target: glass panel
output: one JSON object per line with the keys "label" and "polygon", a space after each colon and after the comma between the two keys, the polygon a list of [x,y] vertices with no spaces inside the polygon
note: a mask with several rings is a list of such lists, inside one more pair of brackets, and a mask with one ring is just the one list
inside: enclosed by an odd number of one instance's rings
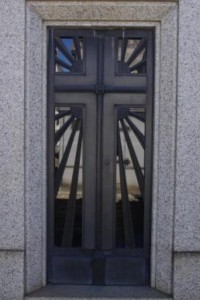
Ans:
{"label": "glass panel", "polygon": [[143,248],[143,235],[144,197],[143,199],[144,191],[144,158],[145,136],[145,112],[144,108],[117,107],[117,146],[116,169],[116,247],[121,248]]}
{"label": "glass panel", "polygon": [[83,61],[84,63],[84,45],[83,38],[81,37],[56,37],[55,40],[55,72],[57,73],[74,74],[83,73],[84,66]]}
{"label": "glass panel", "polygon": [[82,185],[83,183],[82,143],[82,107],[72,106],[74,107],[56,107],[55,110],[55,181],[55,245],[59,247],[81,247],[82,239],[82,213],[83,191]]}
{"label": "glass panel", "polygon": [[146,58],[147,52],[147,43],[146,39],[138,39],[122,38],[118,38],[117,43],[117,70],[118,74],[124,75],[139,74],[145,74],[146,72],[146,68],[147,62]]}

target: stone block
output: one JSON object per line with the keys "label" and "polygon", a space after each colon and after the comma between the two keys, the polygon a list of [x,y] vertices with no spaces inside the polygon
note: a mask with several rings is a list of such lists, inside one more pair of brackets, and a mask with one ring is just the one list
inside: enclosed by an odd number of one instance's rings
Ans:
{"label": "stone block", "polygon": [[0,251],[0,299],[3,300],[22,300],[24,296],[24,255],[23,251]]}
{"label": "stone block", "polygon": [[174,300],[196,300],[200,298],[200,254],[196,253],[177,253],[174,257]]}
{"label": "stone block", "polygon": [[65,1],[60,1],[59,3],[55,1],[28,1],[29,4],[33,6],[44,21],[51,21],[55,20],[64,21],[86,21],[84,20],[93,21],[99,20],[110,21],[154,21],[158,21],[162,19],[166,15],[170,12],[173,6],[176,10],[176,1],[170,1],[171,3],[163,1],[163,3],[148,1],[145,2],[141,1],[121,1],[117,2],[113,1],[71,1],[73,2]]}
{"label": "stone block", "polygon": [[[155,112],[159,115],[155,116],[157,121],[154,125],[154,135],[158,130],[158,150],[157,157],[154,155],[154,169],[157,165],[157,183],[153,183],[158,186],[157,195],[153,200],[155,205],[156,201],[156,218],[153,222],[156,220],[156,238],[156,280],[155,287],[164,292],[171,294],[172,290],[171,282],[172,272],[173,227],[174,189],[175,167],[175,154],[176,148],[175,143],[176,121],[176,65],[177,49],[176,51],[177,35],[176,27],[177,21],[177,10],[174,9],[162,19],[162,28],[161,32],[160,49],[161,54],[160,61],[160,75],[155,74],[159,77],[160,82],[159,98],[158,103],[155,103]],[[157,113],[156,104],[159,108]]]}
{"label": "stone block", "polygon": [[0,152],[0,203],[1,207],[0,212],[0,249],[24,249],[24,44],[25,40],[24,37],[25,25],[24,0],[2,0],[0,3],[0,63],[0,113],[0,139],[1,143]]}
{"label": "stone block", "polygon": [[110,300],[124,299],[129,300],[172,300],[172,297],[166,295],[151,288],[147,286],[103,286],[105,287],[99,286],[87,286],[82,285],[82,286],[76,285],[78,286],[66,285],[50,285],[33,293],[29,295],[24,299],[29,300],[67,300],[71,299],[84,300],[88,299],[95,300],[95,299]]}
{"label": "stone block", "polygon": [[[46,180],[43,176],[46,170],[46,161],[44,158],[46,154],[46,117],[43,113],[46,109],[46,99],[42,99],[42,78],[44,77],[42,74],[42,57],[43,41],[42,20],[34,10],[27,8],[26,21],[27,26],[26,35],[27,40],[26,47],[26,102],[25,106],[26,134],[26,166],[25,171],[26,193],[26,230],[25,234],[26,240],[26,291],[30,292],[43,286],[43,266],[45,266],[47,256],[43,257],[43,247],[46,243],[46,232],[43,227],[45,223],[46,209]],[[46,69],[44,73],[46,76]]]}
{"label": "stone block", "polygon": [[189,1],[185,0],[181,0],[179,7],[179,33],[178,78],[178,103],[177,126],[177,148],[176,197],[175,220],[175,251],[200,251],[200,237],[199,233],[200,223],[200,203],[199,199],[200,191],[200,151],[200,98],[200,37],[199,33],[200,23],[200,0],[195,0]]}

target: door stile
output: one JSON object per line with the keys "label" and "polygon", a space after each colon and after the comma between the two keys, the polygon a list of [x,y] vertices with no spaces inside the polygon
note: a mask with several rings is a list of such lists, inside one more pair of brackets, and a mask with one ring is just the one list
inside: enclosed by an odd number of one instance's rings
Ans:
{"label": "door stile", "polygon": [[103,112],[104,116],[103,131],[103,174],[102,187],[103,185],[102,202],[103,209],[102,218],[102,245],[103,249],[107,250],[111,250],[115,248],[115,217],[114,219],[115,213],[115,204],[114,206],[115,201],[114,197],[115,193],[115,167],[116,147],[115,128],[114,123],[115,125],[115,119],[114,108],[110,101],[111,95],[105,95],[104,102],[104,110]]}
{"label": "door stile", "polygon": [[55,45],[54,40],[54,30],[51,28],[49,31],[48,54],[49,52],[48,61],[48,67],[47,72],[48,82],[47,105],[47,118],[48,124],[47,129],[48,127],[47,138],[47,147],[48,151],[47,155],[48,159],[47,170],[48,177],[47,178],[47,195],[48,203],[47,207],[48,223],[47,222],[48,232],[47,240],[48,250],[47,260],[48,266],[48,278],[52,279],[52,254],[54,246],[54,221],[53,223],[54,217],[54,129],[55,131],[54,122],[54,67],[55,69],[54,60],[54,49]]}
{"label": "door stile", "polygon": [[86,102],[85,111],[85,117],[84,130],[85,134],[84,147],[83,157],[84,162],[84,179],[83,183],[84,187],[84,197],[85,199],[83,207],[83,235],[82,246],[84,250],[91,249],[95,249],[96,242],[95,238],[96,234],[96,222],[95,218],[96,206],[95,200],[96,196],[96,176],[97,172],[96,167],[96,146],[95,148],[96,142],[96,109],[95,96],[92,94],[88,94]]}
{"label": "door stile", "polygon": [[145,179],[144,186],[145,184],[144,195],[145,202],[144,209],[144,251],[146,259],[146,281],[148,284],[150,276],[149,274],[150,266],[150,256],[151,234],[151,208],[152,186],[152,166],[153,168],[152,160],[153,162],[152,153],[152,146],[153,126],[152,128],[153,120],[153,95],[154,77],[153,66],[154,56],[153,58],[154,50],[154,34],[153,30],[148,32],[147,45],[147,84],[146,117],[146,123],[145,130],[146,134],[145,145],[145,155],[144,159],[145,169]]}
{"label": "door stile", "polygon": [[96,100],[97,106],[96,104],[97,123],[96,140],[97,138],[96,145],[96,171],[97,169],[96,178],[96,247],[97,251],[102,249],[102,244],[101,238],[102,234],[102,229],[101,225],[102,221],[102,139],[103,105],[103,97],[102,90],[104,78],[104,67],[102,63],[104,56],[104,45],[103,34],[104,33],[100,32],[98,38],[96,36],[97,42],[97,73],[96,96]]}

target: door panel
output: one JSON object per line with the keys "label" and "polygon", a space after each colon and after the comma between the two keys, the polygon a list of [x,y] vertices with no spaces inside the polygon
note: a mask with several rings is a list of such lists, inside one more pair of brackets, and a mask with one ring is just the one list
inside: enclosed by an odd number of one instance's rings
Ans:
{"label": "door panel", "polygon": [[[55,201],[53,202],[54,220],[53,232],[54,240],[51,255],[51,272],[49,278],[54,283],[63,283],[88,284],[92,283],[92,266],[93,253],[90,249],[95,249],[95,227],[96,221],[95,219],[96,209],[95,205],[96,193],[95,187],[96,181],[96,107],[95,98],[93,94],[85,94],[85,99],[77,95],[68,93],[67,96],[61,93],[57,95],[57,100],[60,104],[55,106],[55,123],[59,121],[57,129],[55,125],[55,172],[54,187]],[[77,249],[83,249],[78,252]]]}
{"label": "door panel", "polygon": [[[103,186],[104,186],[102,198],[102,205],[103,209],[102,216],[102,244],[104,249],[110,249],[115,248],[116,243],[115,239],[116,235],[115,220],[116,209],[115,205],[116,201],[115,196],[116,198],[116,168],[117,146],[117,136],[118,132],[117,123],[117,108],[121,107],[125,109],[134,105],[138,105],[145,102],[146,95],[142,94],[107,94],[104,98],[104,107],[103,138],[103,155],[104,159],[103,176]],[[123,106],[121,105],[123,102]]]}
{"label": "door panel", "polygon": [[104,282],[108,285],[145,285],[145,259],[141,257],[136,257],[125,255],[127,256],[121,257],[123,256],[112,256],[107,258],[106,261],[105,275],[106,281]]}
{"label": "door panel", "polygon": [[84,199],[82,209],[84,212],[82,220],[83,231],[82,236],[82,249],[93,249],[95,246],[95,213],[96,207],[95,203],[96,195],[96,191],[95,187],[96,183],[96,108],[95,95],[91,93],[86,93],[83,95],[72,93],[59,93],[55,95],[55,103],[62,103],[62,105],[71,106],[69,104],[77,106],[83,105],[84,109],[83,118],[83,189],[83,197]]}
{"label": "door panel", "polygon": [[49,37],[48,100],[48,116],[49,120],[48,139],[49,162],[48,167],[48,279],[50,283],[71,284],[123,285],[143,285],[149,283],[151,173],[152,98],[152,90],[153,74],[152,70],[153,56],[153,32],[149,30],[70,30],[51,27]]}
{"label": "door panel", "polygon": [[66,258],[66,256],[57,256],[53,257],[53,261],[52,266],[53,274],[52,272],[53,283],[58,284],[92,284],[92,266],[91,268],[92,254],[91,256],[87,255],[84,256],[83,254],[79,255],[72,255],[68,254]]}
{"label": "door panel", "polygon": [[[55,65],[55,85],[57,90],[62,90],[63,86],[67,87],[69,91],[77,90],[77,85],[85,89],[93,87],[96,83],[97,79],[97,61],[96,57],[97,49],[97,41],[94,37],[86,36],[82,31],[78,34],[74,31],[70,31],[63,36],[55,36],[55,41],[54,47],[56,52]],[[74,57],[74,62],[71,63],[64,53],[71,47],[74,48],[70,51],[71,56]],[[59,43],[62,43],[63,48],[58,48],[58,44],[56,41],[59,41]],[[69,65],[69,69],[65,68],[65,64]],[[65,49],[65,51],[57,51],[60,49]],[[78,53],[81,52],[81,54]]]}
{"label": "door panel", "polygon": [[[129,55],[123,59],[127,61],[130,56],[137,50],[135,45],[133,45],[131,50],[128,43],[125,42],[129,40],[127,36],[124,40],[121,35],[117,37],[115,36],[107,36],[105,39],[105,69],[104,76],[105,84],[116,88],[116,90],[140,92],[145,92],[147,81],[146,72],[141,72],[134,70],[135,73],[131,73],[131,64],[130,66],[125,62],[121,60],[121,55],[119,47],[119,41],[126,40],[120,44],[125,44],[124,54],[130,52],[130,55]],[[136,41],[140,42],[142,39],[134,39],[134,32],[131,41]],[[146,37],[142,38],[146,41]],[[136,67],[137,62],[136,60],[135,65]],[[137,55],[140,55],[139,51]],[[123,64],[123,67],[120,66]],[[134,59],[133,62],[134,64]]]}

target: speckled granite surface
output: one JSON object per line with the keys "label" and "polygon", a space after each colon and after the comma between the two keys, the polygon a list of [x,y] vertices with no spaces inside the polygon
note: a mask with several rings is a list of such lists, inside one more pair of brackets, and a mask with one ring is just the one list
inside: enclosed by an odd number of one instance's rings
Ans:
{"label": "speckled granite surface", "polygon": [[200,299],[200,253],[176,253],[174,257],[174,300],[196,300]]}
{"label": "speckled granite surface", "polygon": [[200,190],[200,154],[199,150],[200,146],[200,62],[200,36],[199,32],[200,24],[200,0],[194,0],[192,1],[180,0],[179,23],[179,49],[178,72],[178,101],[177,130],[177,154],[176,193],[175,237],[175,251],[200,251],[200,202],[199,198]]}
{"label": "speckled granite surface", "polygon": [[[29,291],[33,289],[37,289],[42,286],[43,276],[43,267],[47,258],[43,258],[43,246],[46,242],[46,233],[43,229],[42,217],[46,215],[46,194],[42,193],[46,191],[46,181],[43,177],[43,166],[46,166],[46,162],[43,158],[46,152],[44,147],[46,142],[46,132],[45,128],[46,122],[46,118],[43,114],[43,107],[46,106],[46,98],[43,102],[42,93],[42,51],[43,47],[42,24],[41,18],[36,14],[31,11],[26,17],[26,27],[27,25],[26,38],[27,41],[26,46],[26,98],[25,110],[26,130],[26,170],[25,174],[26,186],[26,230],[25,234],[26,240],[26,290]],[[31,36],[29,39],[29,32],[31,32]],[[42,120],[44,121],[42,125]],[[43,139],[44,134],[45,138]]]}
{"label": "speckled granite surface", "polygon": [[[160,182],[155,183],[155,202],[157,202],[154,213],[156,228],[153,233],[154,268],[152,268],[152,285],[170,294],[172,289],[171,285],[172,267],[172,243],[173,229],[174,185],[174,157],[175,113],[175,107],[176,99],[175,86],[176,80],[171,81],[176,75],[176,3],[148,3],[142,2],[128,3],[105,3],[101,6],[99,2],[89,3],[85,2],[72,4],[65,2],[28,2],[31,14],[37,14],[47,25],[51,26],[55,25],[64,26],[76,23],[76,26],[87,26],[93,24],[99,26],[110,24],[114,22],[116,26],[120,24],[135,24],[139,21],[142,26],[157,26],[157,37],[159,40],[157,51],[161,54],[162,62],[160,62],[160,56],[156,55],[156,81],[159,85],[159,88],[156,87],[156,119],[158,122],[155,126],[155,139],[158,144],[154,147],[158,150],[154,158],[155,163],[154,166]],[[41,200],[38,195],[34,205],[41,207]],[[39,257],[41,252],[38,247],[34,249],[36,256],[34,257]],[[31,265],[34,261],[29,253],[30,259],[28,269],[31,269]],[[34,22],[38,20],[36,16],[29,24],[34,28]],[[37,216],[38,224],[40,224],[41,215],[38,212]],[[41,155],[38,150],[35,154],[35,159]],[[159,35],[160,21],[162,24],[161,36]],[[34,287],[29,279],[30,285],[29,292]],[[39,60],[35,61],[36,67],[41,63]],[[32,39],[31,29],[28,38]],[[38,116],[37,123],[41,121],[40,116]],[[33,40],[37,31],[33,32]],[[46,57],[44,60],[46,66]],[[36,233],[32,232],[34,237]],[[165,241],[162,236],[166,237]],[[29,88],[31,89],[31,83]],[[38,274],[38,280],[40,275]]]}
{"label": "speckled granite surface", "polygon": [[91,299],[130,299],[134,300],[138,299],[143,300],[152,299],[158,299],[156,300],[162,299],[164,300],[171,299],[170,297],[162,293],[148,287],[129,287],[109,286],[105,287],[99,286],[62,286],[50,285],[26,297],[26,300],[31,300],[38,299],[42,300],[45,299],[49,299],[53,300],[62,299]]}
{"label": "speckled granite surface", "polygon": [[[200,0],[179,0],[179,20],[176,16],[176,1],[123,1],[116,6],[115,2],[109,1],[100,5],[102,1],[77,3],[70,4],[69,1],[28,1],[29,5],[39,4],[37,8],[33,7],[32,13],[27,14],[26,27],[29,31],[29,35],[25,34],[25,0],[1,0],[0,5],[0,24],[2,29],[0,33],[1,46],[0,63],[1,68],[0,77],[0,124],[1,128],[0,135],[1,144],[0,155],[0,199],[1,203],[0,218],[0,300],[14,299],[18,300],[23,299],[24,281],[29,292],[45,284],[45,236],[46,213],[45,198],[45,148],[46,128],[44,124],[46,104],[46,83],[42,75],[46,73],[46,35],[44,22],[49,25],[74,24],[78,26],[104,25],[127,26],[125,25],[157,26],[156,57],[155,119],[154,134],[155,149],[154,164],[154,189],[152,251],[152,285],[168,293],[174,290],[174,300],[198,299],[200,292],[200,280],[199,276],[200,262],[199,254],[200,250],[200,203],[199,199],[200,187],[199,171],[200,167],[200,137],[199,133],[200,97],[199,83],[200,79],[200,41],[199,37],[200,19]],[[24,161],[26,161],[26,202],[24,215]],[[26,247],[26,265],[24,270],[24,216],[26,216],[26,229],[25,233]],[[153,299],[151,294],[136,294],[134,299]],[[25,61],[27,62],[26,75],[26,106],[24,100],[24,73]],[[177,145],[176,181],[174,177],[174,153]],[[24,155],[24,128],[26,128],[26,155]],[[177,22],[179,22],[178,43],[178,56],[176,52],[177,42]],[[127,291],[125,298],[134,298]],[[154,299],[164,299],[159,295],[154,295]],[[176,125],[176,104],[178,104],[177,123]],[[176,91],[177,73],[178,75],[178,94]],[[177,128],[177,143],[175,143],[175,132]],[[178,58],[178,74],[176,70],[177,56]],[[173,240],[175,217],[175,240]],[[51,299],[58,299],[55,293]],[[27,48],[24,53],[25,39]],[[174,194],[175,181],[177,186]],[[176,252],[172,252],[173,246]],[[176,205],[174,200],[176,195]],[[123,293],[119,296],[123,298]]]}
{"label": "speckled granite surface", "polygon": [[1,47],[0,54],[0,132],[0,139],[1,143],[0,150],[0,201],[1,205],[0,214],[0,249],[16,249],[20,250],[24,249],[24,46],[25,17],[24,8],[24,0],[0,1],[0,43]]}
{"label": "speckled granite surface", "polygon": [[24,255],[23,251],[0,251],[0,299],[3,300],[22,300],[24,295]]}

